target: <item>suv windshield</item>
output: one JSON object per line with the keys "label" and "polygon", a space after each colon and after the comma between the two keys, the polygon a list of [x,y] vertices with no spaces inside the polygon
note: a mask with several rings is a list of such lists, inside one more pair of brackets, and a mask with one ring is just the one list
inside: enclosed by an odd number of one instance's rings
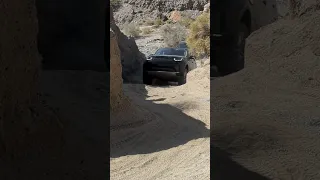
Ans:
{"label": "suv windshield", "polygon": [[185,42],[180,42],[178,46],[178,48],[188,48],[187,45],[187,43]]}
{"label": "suv windshield", "polygon": [[165,48],[157,50],[155,54],[153,55],[167,55],[182,56],[186,56],[186,51],[183,49],[178,49],[168,48]]}

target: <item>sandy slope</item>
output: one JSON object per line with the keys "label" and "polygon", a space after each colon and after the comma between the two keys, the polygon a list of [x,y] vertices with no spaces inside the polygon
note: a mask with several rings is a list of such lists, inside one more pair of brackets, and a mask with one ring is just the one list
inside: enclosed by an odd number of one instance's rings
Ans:
{"label": "sandy slope", "polygon": [[41,167],[31,169],[25,168],[26,171],[39,171],[39,168],[49,168],[43,171],[48,173],[46,177],[32,179],[97,179],[108,178],[104,172],[107,167],[106,163],[108,159],[106,155],[108,152],[108,145],[104,142],[108,142],[107,127],[109,126],[108,119],[109,118],[107,98],[108,94],[108,86],[105,84],[108,77],[106,73],[87,71],[44,71],[42,74],[42,85],[43,99],[54,113],[61,124],[63,129],[63,143],[59,149],[55,154],[55,157],[50,157],[49,167],[45,167],[43,163]]}
{"label": "sandy slope", "polygon": [[246,54],[247,58],[246,67],[243,71],[226,77],[211,80],[211,113],[212,117],[211,138],[213,145],[231,154],[232,158],[249,170],[255,171],[272,179],[278,179],[289,180],[294,179],[315,180],[320,179],[320,142],[319,138],[320,112],[319,102],[320,98],[319,63],[319,41],[320,37],[319,28],[320,16],[319,12],[308,13],[296,20],[281,20],[254,33],[248,40]]}
{"label": "sandy slope", "polygon": [[[43,71],[41,74],[41,94],[40,98],[44,106],[34,112],[35,116],[41,115],[43,110],[45,112],[39,119],[47,128],[43,128],[40,132],[28,136],[30,143],[22,149],[24,153],[13,161],[7,161],[5,165],[0,164],[1,168],[0,172],[2,179],[13,179],[18,180],[31,179],[38,180],[42,179],[51,180],[66,180],[75,179],[79,180],[90,179],[108,179],[108,174],[106,173],[109,149],[107,143],[109,138],[108,133],[109,122],[108,87],[106,83],[108,77],[106,73],[102,73],[89,71]],[[59,125],[59,128],[55,128],[56,121]],[[33,126],[30,131],[34,131]]]}
{"label": "sandy slope", "polygon": [[[130,106],[127,101],[124,112],[112,115],[111,122],[116,122],[111,128],[111,157],[110,161],[111,165],[111,180],[134,180],[163,179],[168,180],[173,179],[186,180],[201,179],[205,180],[209,179],[210,173],[210,151],[209,130],[210,125],[209,104],[210,99],[209,78],[209,65],[204,68],[197,69],[190,73],[188,83],[182,86],[149,86],[129,84],[124,85],[125,94],[130,98]],[[207,72],[202,75],[201,72]]]}

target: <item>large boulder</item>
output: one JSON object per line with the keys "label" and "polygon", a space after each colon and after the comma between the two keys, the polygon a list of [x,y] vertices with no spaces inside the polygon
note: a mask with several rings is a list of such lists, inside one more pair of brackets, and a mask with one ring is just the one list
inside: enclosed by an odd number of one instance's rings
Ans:
{"label": "large boulder", "polygon": [[181,13],[178,11],[172,11],[170,16],[169,19],[174,22],[177,22],[181,20]]}
{"label": "large boulder", "polygon": [[142,78],[142,64],[145,60],[145,55],[139,51],[138,47],[133,37],[128,37],[121,32],[119,28],[116,24],[113,16],[113,12],[111,8],[110,11],[110,27],[113,32],[116,36],[117,37],[117,41],[121,54],[120,54],[122,66],[122,77],[125,83],[126,82],[132,82],[137,83],[141,82]]}

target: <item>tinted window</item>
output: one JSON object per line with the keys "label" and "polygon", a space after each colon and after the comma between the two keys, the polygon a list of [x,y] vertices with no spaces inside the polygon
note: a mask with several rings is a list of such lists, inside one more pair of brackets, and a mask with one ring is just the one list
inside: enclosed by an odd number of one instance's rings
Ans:
{"label": "tinted window", "polygon": [[157,55],[171,55],[182,56],[186,56],[186,51],[182,49],[175,49],[163,48],[165,49],[160,49],[154,54]]}
{"label": "tinted window", "polygon": [[186,43],[185,42],[181,42],[180,44],[179,42],[178,48],[188,48]]}

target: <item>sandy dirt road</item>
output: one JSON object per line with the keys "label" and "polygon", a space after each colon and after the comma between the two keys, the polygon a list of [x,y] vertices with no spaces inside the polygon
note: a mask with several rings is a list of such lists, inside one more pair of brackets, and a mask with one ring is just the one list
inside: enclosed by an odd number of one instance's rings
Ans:
{"label": "sandy dirt road", "polygon": [[112,115],[111,121],[115,122],[111,128],[111,157],[110,162],[111,166],[110,171],[112,180],[147,180],[164,179],[168,180],[175,179],[194,180],[192,179],[206,180],[210,179],[210,142],[209,138],[210,130],[210,99],[209,76],[209,65],[204,68],[200,68],[190,72],[187,84],[180,86],[164,85],[166,86],[149,86],[130,84],[125,84],[124,87],[125,94],[130,98],[130,105],[126,105],[125,110],[121,113]]}

